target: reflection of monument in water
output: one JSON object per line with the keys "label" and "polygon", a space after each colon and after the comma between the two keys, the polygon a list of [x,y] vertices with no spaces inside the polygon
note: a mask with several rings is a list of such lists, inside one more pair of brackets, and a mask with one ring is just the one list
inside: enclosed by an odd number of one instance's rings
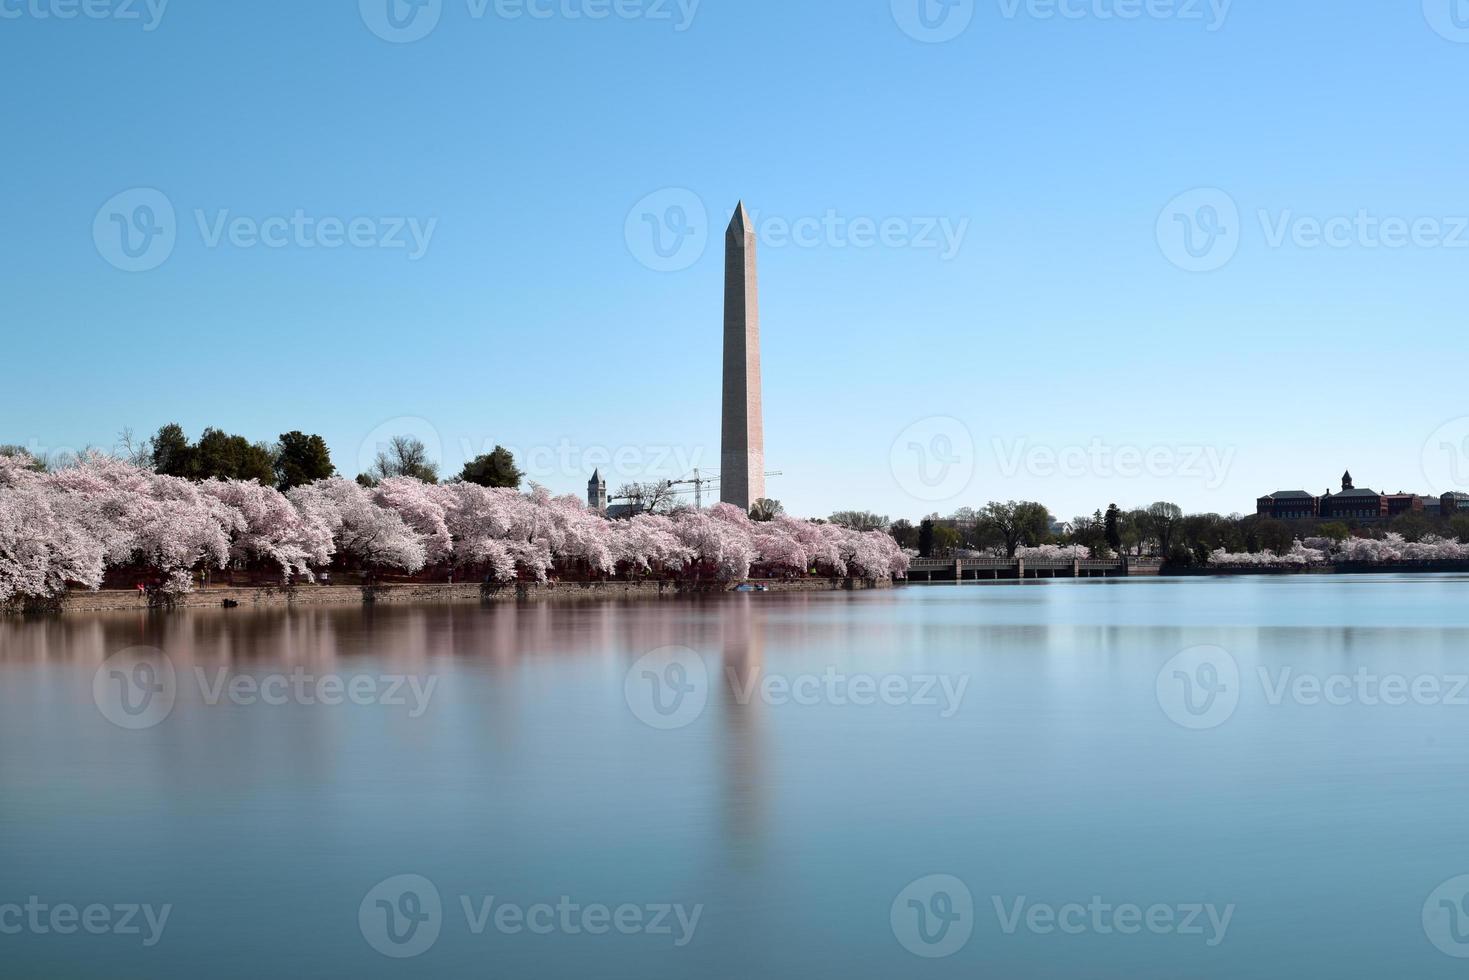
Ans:
{"label": "reflection of monument in water", "polygon": [[724,737],[719,740],[723,753],[720,812],[727,837],[736,848],[737,859],[756,859],[764,836],[767,783],[762,763],[765,750],[762,729],[764,706],[758,694],[742,704],[738,696],[747,691],[758,692],[764,669],[764,620],[747,596],[738,598],[720,618],[720,662],[713,682],[716,688]]}

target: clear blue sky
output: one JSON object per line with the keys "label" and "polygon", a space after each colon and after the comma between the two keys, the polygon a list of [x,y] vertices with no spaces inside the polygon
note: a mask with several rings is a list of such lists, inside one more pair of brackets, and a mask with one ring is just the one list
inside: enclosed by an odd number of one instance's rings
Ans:
{"label": "clear blue sky", "polygon": [[[124,425],[145,434],[170,421],[272,439],[290,428],[323,433],[347,476],[378,433],[400,427],[438,438],[446,471],[497,441],[542,458],[532,474],[555,490],[582,493],[591,464],[612,481],[718,467],[722,226],[741,197],[762,222],[765,421],[771,494],[802,516],[860,507],[911,518],[995,499],[1038,498],[1061,515],[1164,498],[1228,514],[1273,488],[1325,489],[1349,466],[1362,486],[1429,490],[1424,448],[1439,427],[1469,414],[1464,383],[1469,247],[1374,247],[1372,232],[1346,231],[1346,247],[1312,247],[1297,218],[1434,219],[1442,236],[1469,246],[1453,219],[1469,213],[1469,131],[1462,122],[1469,36],[1439,3],[1234,2],[1221,22],[1207,0],[1154,0],[1165,16],[1109,17],[1130,0],[1071,0],[1072,17],[1047,17],[1044,0],[967,2],[933,29],[954,38],[929,44],[915,12],[882,0],[703,0],[690,18],[673,0],[619,0],[633,16],[571,19],[599,0],[555,0],[550,18],[474,15],[478,0],[443,0],[434,29],[412,43],[392,43],[382,1],[169,3],[155,24],[143,1],[89,0],[108,17],[60,19],[70,0],[0,0],[1,125],[6,162],[1,440],[49,449],[111,444]],[[288,232],[279,248],[212,238],[220,220],[289,218],[298,211],[313,220],[366,218],[364,242],[388,234],[396,217],[433,227],[425,248],[314,247],[322,239]],[[155,188],[177,213],[171,253],[153,270],[126,272],[111,214],[139,220],[137,188]],[[713,226],[706,250],[676,254],[666,272],[639,233],[642,212],[670,221],[668,189],[688,189]],[[1222,268],[1186,272],[1168,203],[1195,188],[1220,188],[1241,217],[1199,210],[1219,195],[1185,198],[1190,221],[1227,225]],[[897,220],[889,243],[860,247],[846,231],[821,230],[800,246],[781,240],[780,223],[831,214],[846,222]],[[1093,462],[1051,472],[1045,452],[1159,450],[1156,478]],[[951,463],[919,491],[901,459],[915,443]],[[939,217],[965,231],[956,253],[905,244]],[[1229,463],[1217,480],[1189,460],[1204,449]]]}

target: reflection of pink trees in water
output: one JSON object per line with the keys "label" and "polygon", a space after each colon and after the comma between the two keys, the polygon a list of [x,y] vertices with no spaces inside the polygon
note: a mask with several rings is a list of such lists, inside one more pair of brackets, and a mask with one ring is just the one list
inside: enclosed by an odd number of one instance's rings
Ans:
{"label": "reflection of pink trees in water", "polygon": [[555,497],[538,485],[527,493],[460,483],[433,486],[405,476],[389,479],[372,489],[335,477],[282,493],[253,481],[191,481],[157,474],[100,454],[85,454],[74,466],[52,473],[35,472],[26,457],[0,457],[0,600],[57,597],[70,585],[99,589],[106,567],[142,567],[156,575],[165,591],[187,592],[197,569],[227,567],[231,560],[274,567],[283,578],[308,578],[333,564],[376,572],[416,573],[429,566],[471,570],[501,584],[523,578],[545,581],[553,572],[592,577],[666,574],[742,581],[754,568],[769,574],[885,577],[905,574],[909,561],[889,535],[781,517],[756,523],[730,505],[611,522],[572,496]]}

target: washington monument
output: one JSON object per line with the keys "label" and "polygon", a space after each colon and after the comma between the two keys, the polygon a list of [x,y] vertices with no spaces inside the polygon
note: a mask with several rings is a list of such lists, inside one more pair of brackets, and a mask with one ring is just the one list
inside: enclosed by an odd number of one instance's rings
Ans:
{"label": "washington monument", "polygon": [[758,293],[755,230],[742,201],[737,207],[726,234],[722,440],[720,485],[721,501],[748,511],[755,500],[765,497]]}

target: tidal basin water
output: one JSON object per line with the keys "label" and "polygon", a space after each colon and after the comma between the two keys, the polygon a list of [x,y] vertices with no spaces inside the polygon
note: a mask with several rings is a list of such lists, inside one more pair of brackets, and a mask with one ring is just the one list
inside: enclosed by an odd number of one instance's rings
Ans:
{"label": "tidal basin water", "polygon": [[887,591],[597,605],[243,609],[0,620],[0,974],[9,977],[1144,977],[1451,977],[1469,966],[1469,579],[1461,576],[1314,576],[1278,578],[1111,580],[917,586]]}

